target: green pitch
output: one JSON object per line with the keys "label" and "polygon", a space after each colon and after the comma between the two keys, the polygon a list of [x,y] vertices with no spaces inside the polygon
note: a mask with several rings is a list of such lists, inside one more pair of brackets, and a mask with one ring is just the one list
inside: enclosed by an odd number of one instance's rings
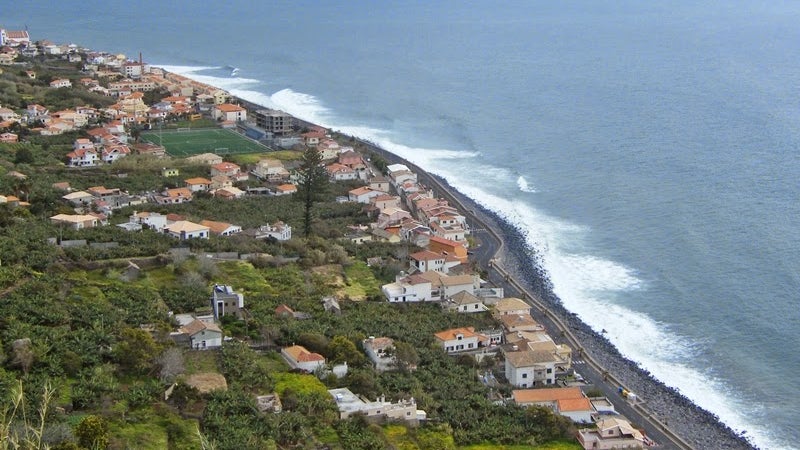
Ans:
{"label": "green pitch", "polygon": [[143,133],[140,138],[145,141],[165,147],[167,153],[174,157],[185,157],[205,153],[215,153],[221,156],[226,155],[265,152],[268,148],[233,131],[224,129],[214,128],[212,129],[195,129],[183,131],[154,131]]}

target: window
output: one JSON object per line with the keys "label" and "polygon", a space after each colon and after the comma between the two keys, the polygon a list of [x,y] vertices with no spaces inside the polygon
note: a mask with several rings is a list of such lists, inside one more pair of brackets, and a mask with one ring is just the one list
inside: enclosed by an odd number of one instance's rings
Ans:
{"label": "window", "polygon": [[528,375],[527,373],[523,373],[522,376],[523,379],[525,379],[529,376]]}
{"label": "window", "polygon": [[545,371],[549,374],[552,373],[552,368],[549,368]]}

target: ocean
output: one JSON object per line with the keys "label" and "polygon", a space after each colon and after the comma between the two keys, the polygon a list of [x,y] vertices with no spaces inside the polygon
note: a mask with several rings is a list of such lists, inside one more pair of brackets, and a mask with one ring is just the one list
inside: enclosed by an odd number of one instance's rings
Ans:
{"label": "ocean", "polygon": [[800,160],[800,3],[788,1],[526,1],[488,2],[464,1],[377,3],[364,1],[184,2],[144,1],[120,4],[96,1],[30,2],[1,10],[0,25],[14,30],[27,26],[33,39],[47,39],[127,54],[221,87],[238,96],[370,140],[440,176],[462,192],[517,226],[537,253],[564,305],[596,330],[603,330],[621,352],[764,449],[789,449],[798,441],[800,317],[798,298],[800,282]]}

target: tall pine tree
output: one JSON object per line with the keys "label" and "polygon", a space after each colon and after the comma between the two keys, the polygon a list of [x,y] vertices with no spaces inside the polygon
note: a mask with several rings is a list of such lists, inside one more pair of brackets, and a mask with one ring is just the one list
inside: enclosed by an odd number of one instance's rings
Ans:
{"label": "tall pine tree", "polygon": [[326,170],[322,165],[322,160],[321,153],[314,148],[308,147],[304,152],[301,158],[301,163],[298,169],[299,180],[298,187],[299,198],[304,202],[304,237],[310,237],[312,230],[312,210],[314,202],[319,200],[322,195],[327,191],[329,180]]}

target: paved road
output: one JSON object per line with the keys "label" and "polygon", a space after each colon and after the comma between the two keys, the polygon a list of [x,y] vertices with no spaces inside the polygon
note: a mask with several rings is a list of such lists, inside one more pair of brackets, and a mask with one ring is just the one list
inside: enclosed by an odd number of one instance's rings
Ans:
{"label": "paved road", "polygon": [[646,435],[657,443],[659,449],[692,450],[691,446],[651,417],[644,404],[634,407],[618,393],[619,385],[611,382],[606,378],[614,379],[612,374],[603,373],[590,363],[591,356],[580,354],[581,345],[577,340],[571,338],[569,330],[565,330],[557,323],[557,319],[544,306],[537,306],[537,300],[524,279],[521,284],[512,278],[507,278],[499,262],[495,258],[501,255],[504,243],[500,234],[494,230],[502,229],[493,217],[487,214],[471,200],[461,195],[456,196],[454,190],[418,167],[376,146],[371,146],[371,150],[381,155],[389,164],[396,163],[405,164],[418,175],[419,182],[434,189],[436,195],[446,199],[464,214],[470,227],[476,230],[472,235],[480,244],[470,250],[470,259],[486,272],[487,281],[494,286],[503,288],[506,297],[513,296],[523,298],[534,307],[531,310],[533,317],[545,326],[552,338],[558,343],[565,343],[573,347],[573,359],[585,361],[574,369],[592,383],[591,388],[599,389],[615,406],[616,410],[640,428],[644,428]]}

